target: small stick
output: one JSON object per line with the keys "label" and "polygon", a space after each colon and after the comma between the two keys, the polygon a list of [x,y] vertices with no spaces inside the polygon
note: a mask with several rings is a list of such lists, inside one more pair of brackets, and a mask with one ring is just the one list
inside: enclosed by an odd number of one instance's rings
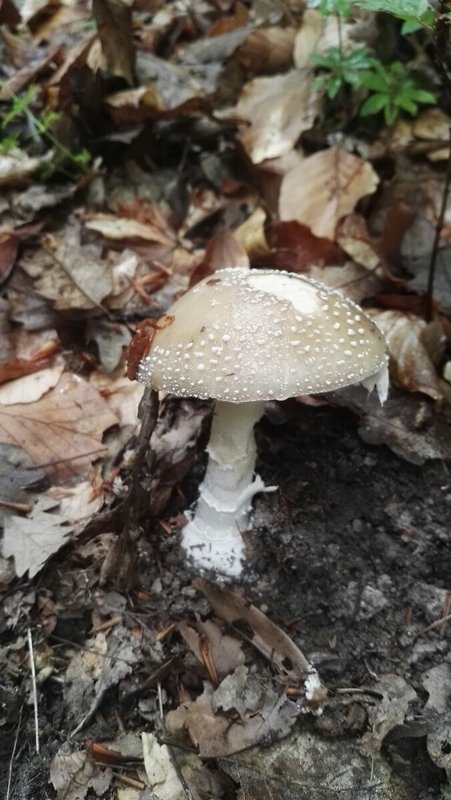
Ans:
{"label": "small stick", "polygon": [[34,656],[32,636],[30,627],[28,627],[27,632],[29,654],[32,680],[32,691],[34,712],[35,732],[35,746],[36,752],[38,755],[40,751],[39,732],[38,703],[36,680],[36,676]]}

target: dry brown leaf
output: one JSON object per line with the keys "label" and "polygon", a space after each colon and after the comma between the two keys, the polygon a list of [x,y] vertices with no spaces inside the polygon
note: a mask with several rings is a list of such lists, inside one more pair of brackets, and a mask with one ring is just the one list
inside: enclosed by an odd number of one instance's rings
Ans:
{"label": "dry brown leaf", "polygon": [[374,296],[382,288],[382,282],[374,272],[369,272],[365,267],[350,261],[342,267],[329,266],[323,267],[311,267],[308,274],[313,279],[325,284],[331,288],[340,290],[347,297],[359,304],[366,298]]}
{"label": "dry brown leaf", "polygon": [[328,239],[320,238],[314,235],[307,226],[295,221],[289,222],[274,222],[269,225],[267,231],[267,241],[274,250],[265,262],[265,266],[297,272],[304,272],[310,265],[314,264],[319,267],[326,264],[342,264],[343,256],[339,248]]}
{"label": "dry brown leaf", "polygon": [[337,224],[342,217],[353,211],[357,203],[361,198],[374,192],[379,182],[378,177],[369,163],[341,148],[333,147],[318,152],[302,161],[298,166],[284,176],[281,186],[279,208],[281,220],[296,220],[308,226],[316,236],[334,239]]}
{"label": "dry brown leaf", "polygon": [[190,287],[217,271],[226,267],[240,267],[245,268],[249,267],[249,259],[245,249],[242,244],[238,242],[234,235],[228,231],[221,231],[213,236],[208,243],[204,256],[202,260],[193,271],[190,278]]}
{"label": "dry brown leaf", "polygon": [[223,633],[217,625],[212,620],[206,620],[205,622],[197,621],[197,630],[183,622],[177,624],[177,629],[180,633],[201,664],[205,663],[202,657],[201,638],[203,636],[207,642],[210,654],[217,671],[220,678],[224,677],[235,669],[241,664],[244,664],[245,658],[240,642],[234,638]]}
{"label": "dry brown leaf", "polygon": [[113,413],[117,418],[121,427],[126,426],[131,426],[135,427],[138,423],[138,408],[144,392],[144,386],[134,381],[130,381],[123,373],[123,368],[119,368],[114,375],[105,375],[105,373],[98,371],[91,372],[90,382],[104,399]]}
{"label": "dry brown leaf", "polygon": [[311,128],[319,109],[320,98],[311,86],[312,70],[291,70],[285,74],[264,78],[256,78],[245,85],[235,111],[236,116],[248,122],[248,126],[243,128],[239,138],[253,163],[258,164],[267,159],[277,158],[287,153],[293,148],[301,133]]}
{"label": "dry brown leaf", "polygon": [[[287,735],[299,714],[296,704],[289,701],[284,694],[278,696],[271,687],[262,685],[262,681],[248,675],[247,667],[241,666],[221,683],[216,692],[206,685],[203,694],[194,701],[183,702],[176,710],[169,712],[166,718],[166,726],[169,733],[178,734],[186,731],[202,757],[217,757],[230,755],[258,743],[264,744]],[[217,709],[239,711],[239,720],[235,721]]]}
{"label": "dry brown leaf", "polygon": [[160,243],[169,247],[175,244],[174,240],[170,238],[167,231],[155,225],[147,224],[125,217],[99,213],[89,217],[86,222],[86,226],[88,229],[96,232],[108,239],[117,240],[141,239],[147,241]]}
{"label": "dry brown leaf", "polygon": [[89,467],[105,450],[101,443],[104,430],[118,423],[117,417],[111,412],[106,403],[91,385],[77,375],[65,373],[61,378],[57,385],[39,400],[33,403],[26,403],[9,406],[0,406],[0,437],[2,441],[22,447],[29,455],[34,465],[46,467],[46,471],[61,480],[84,473]]}
{"label": "dry brown leaf", "polygon": [[250,34],[245,41],[236,51],[235,58],[245,69],[255,74],[284,72],[293,66],[293,51],[296,34],[296,29],[292,27],[283,28],[279,26],[262,28]]}
{"label": "dry brown leaf", "polygon": [[[274,663],[283,674],[287,674],[293,677],[304,677],[309,669],[309,664],[301,652],[289,637],[262,612],[254,606],[247,603],[244,597],[238,594],[221,588],[201,578],[196,578],[193,582],[194,587],[206,597],[217,615],[229,623],[239,620],[245,620],[254,632],[252,642],[254,646]],[[291,669],[287,669],[286,662],[291,663]]]}
{"label": "dry brown leaf", "polygon": [[253,212],[233,233],[234,238],[242,245],[249,256],[258,257],[269,253],[270,249],[266,240],[265,227],[267,215],[263,208],[259,206]]}
{"label": "dry brown leaf", "polygon": [[405,314],[399,311],[389,310],[378,312],[372,312],[371,316],[385,337],[391,360],[390,370],[392,379],[397,385],[410,391],[419,391],[435,400],[441,399],[443,395],[435,365],[439,360],[443,353],[445,345],[445,337],[441,323],[437,321],[428,323],[413,314]]}
{"label": "dry brown leaf", "polygon": [[317,9],[306,9],[302,18],[302,24],[297,33],[294,48],[294,60],[296,67],[300,69],[311,65],[310,57],[314,54],[323,54],[331,47],[340,47],[345,54],[355,47],[352,38],[352,31],[354,24],[342,22],[340,31],[335,17],[332,13],[325,18]]}
{"label": "dry brown leaf", "polygon": [[[56,386],[65,368],[65,364],[64,359],[60,358],[55,360],[53,366],[45,368],[23,377],[12,380],[0,387],[0,406],[6,406],[25,403],[25,404],[32,403],[38,400],[48,391]],[[2,366],[0,366],[0,374],[2,370]]]}
{"label": "dry brown leaf", "polygon": [[96,23],[108,72],[116,76],[124,78],[129,85],[134,84],[135,55],[133,38],[131,5],[123,0],[93,0],[92,9]]}

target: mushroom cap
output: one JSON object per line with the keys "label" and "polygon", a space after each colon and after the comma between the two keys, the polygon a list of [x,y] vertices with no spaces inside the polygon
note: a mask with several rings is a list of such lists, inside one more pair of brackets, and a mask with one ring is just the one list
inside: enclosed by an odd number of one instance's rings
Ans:
{"label": "mushroom cap", "polygon": [[329,391],[359,382],[377,373],[387,362],[385,341],[377,327],[358,306],[339,292],[299,275],[282,271],[230,268],[216,272],[199,283],[174,303],[167,312],[174,320],[166,327],[157,329],[148,355],[140,362],[138,379],[155,389],[181,396],[190,396],[233,402],[243,402],[274,399],[282,400],[296,395]]}

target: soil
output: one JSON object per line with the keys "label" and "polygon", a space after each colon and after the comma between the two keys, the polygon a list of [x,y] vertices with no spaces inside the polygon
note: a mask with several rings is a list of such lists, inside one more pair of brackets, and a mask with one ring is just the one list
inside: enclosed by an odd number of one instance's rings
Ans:
{"label": "soil", "polygon": [[[451,486],[445,463],[434,461],[419,467],[402,461],[385,447],[369,447],[359,439],[356,418],[343,409],[305,406],[291,401],[273,419],[264,418],[258,426],[259,470],[266,484],[278,484],[279,491],[259,497],[255,517],[257,529],[255,558],[240,587],[246,596],[292,637],[317,668],[329,689],[372,686],[383,673],[400,674],[417,692],[419,700],[411,715],[411,722],[421,720],[421,709],[428,697],[421,678],[429,668],[450,660],[451,625],[429,626],[442,616],[451,570],[449,515],[451,503]],[[49,762],[71,729],[62,700],[61,682],[55,679],[44,682],[40,689],[41,756],[34,755],[34,730],[32,705],[19,699],[27,684],[6,670],[2,678],[3,710],[0,745],[1,763],[5,766],[4,785],[13,746],[17,752],[10,800],[42,800],[55,795],[48,783]],[[177,619],[193,620],[194,615],[212,613],[207,603],[191,588],[191,577],[180,556],[175,536],[162,536],[160,531],[140,540],[139,571],[134,585],[153,595],[149,619],[160,628]],[[77,570],[84,570],[89,593],[72,599],[47,642],[57,653],[62,641],[85,643],[91,624],[89,604],[98,579],[97,566],[90,571],[74,553],[68,553],[41,575],[39,590],[64,603],[75,586]],[[385,738],[383,752],[394,771],[402,777],[410,800],[440,799],[446,775],[428,758],[425,730],[399,726]],[[133,676],[110,692],[97,717],[73,741],[74,747],[87,738],[113,737],[121,724],[128,732],[138,725],[137,709],[133,703],[120,704],[120,694],[141,684],[156,665],[139,665]],[[368,727],[366,717],[352,729],[335,708],[313,723],[301,717],[296,726],[314,730],[326,743],[336,737],[356,737]],[[200,457],[198,467],[183,485],[189,497],[195,487],[202,461]],[[178,705],[171,675],[162,681],[171,703]],[[15,632],[3,630],[3,644],[11,643],[24,627],[19,624]],[[181,654],[175,639],[167,647],[167,656]],[[225,797],[238,797],[236,784],[230,784]],[[22,705],[22,722],[18,727],[18,709]],[[127,595],[127,605],[133,604],[132,594]]]}

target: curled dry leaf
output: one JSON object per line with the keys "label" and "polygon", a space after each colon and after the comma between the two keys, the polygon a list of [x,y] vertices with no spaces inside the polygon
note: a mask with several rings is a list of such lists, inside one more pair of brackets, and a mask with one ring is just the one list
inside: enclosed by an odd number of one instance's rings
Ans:
{"label": "curled dry leaf", "polygon": [[0,437],[5,442],[22,447],[28,454],[35,465],[44,467],[47,472],[62,480],[84,473],[89,467],[105,450],[101,443],[103,432],[111,426],[117,424],[117,418],[96,390],[86,381],[75,375],[66,373],[62,375],[57,385],[35,403],[24,403],[7,406],[0,406]]}
{"label": "curled dry leaf", "polygon": [[122,0],[93,0],[92,8],[96,23],[108,72],[116,76],[124,78],[129,85],[133,85],[134,79],[135,51],[133,38],[131,6]]}
{"label": "curled dry leaf", "polygon": [[242,245],[249,256],[258,257],[269,253],[269,248],[266,240],[265,227],[267,215],[265,211],[259,206],[253,212],[239,227],[235,229],[233,234],[235,239]]}
{"label": "curled dry leaf", "polygon": [[379,312],[372,312],[371,317],[385,336],[391,360],[390,370],[393,381],[399,386],[415,392],[419,391],[435,400],[441,399],[443,395],[438,376],[436,366],[443,353],[445,345],[445,337],[441,323],[437,321],[428,323],[413,314],[404,314],[399,311],[390,310]]}
{"label": "curled dry leaf", "polygon": [[344,216],[353,211],[357,203],[361,198],[374,192],[379,180],[371,164],[341,148],[333,147],[318,152],[304,160],[283,178],[281,186],[279,206],[281,220],[295,220],[308,226],[316,236],[334,240],[337,223]]}
{"label": "curled dry leaf", "polygon": [[243,128],[239,138],[253,163],[258,164],[267,159],[276,158],[289,152],[294,146],[301,133],[311,128],[319,109],[319,95],[311,89],[312,70],[293,70],[281,75],[264,78],[256,78],[245,85],[235,111],[236,115],[241,119],[248,122],[248,126]]}

